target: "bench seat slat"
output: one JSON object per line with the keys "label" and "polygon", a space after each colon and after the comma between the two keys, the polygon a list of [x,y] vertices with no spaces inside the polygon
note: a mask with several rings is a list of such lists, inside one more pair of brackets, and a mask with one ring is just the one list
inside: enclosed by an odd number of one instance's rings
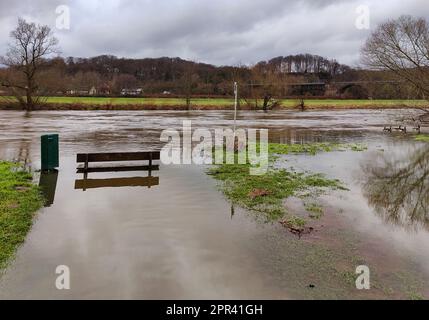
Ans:
{"label": "bench seat slat", "polygon": [[78,167],[77,169],[77,173],[83,173],[88,172],[86,173],[97,172],[117,172],[138,171],[156,171],[160,170],[158,165],[153,165],[151,166],[131,166],[111,167],[88,167],[90,168]]}

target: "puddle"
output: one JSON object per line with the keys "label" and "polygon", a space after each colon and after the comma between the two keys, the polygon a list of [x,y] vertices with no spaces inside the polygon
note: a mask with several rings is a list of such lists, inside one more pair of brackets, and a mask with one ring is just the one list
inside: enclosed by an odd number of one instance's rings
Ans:
{"label": "puddle", "polygon": [[[316,230],[299,238],[289,232],[277,222],[268,224],[255,219],[253,215],[227,202],[217,189],[216,182],[205,174],[205,168],[198,166],[161,166],[151,174],[139,171],[107,172],[76,173],[76,153],[92,152],[148,151],[159,149],[163,144],[158,140],[162,129],[181,129],[183,119],[191,119],[193,128],[204,127],[212,128],[231,126],[233,114],[227,111],[149,111],[34,112],[29,116],[21,112],[0,111],[0,159],[21,159],[34,169],[40,168],[39,136],[48,132],[60,133],[60,171],[40,176],[40,183],[49,201],[46,207],[40,211],[24,245],[19,250],[17,256],[0,280],[0,298],[52,298],[231,299],[340,298],[403,298],[416,293],[428,297],[429,261],[428,202],[427,186],[428,146],[414,141],[408,135],[383,133],[383,125],[394,124],[400,111],[345,110],[341,111],[281,112],[240,112],[238,126],[270,129],[270,141],[300,143],[322,142],[363,143],[369,147],[365,152],[332,152],[315,155],[287,155],[284,166],[324,173],[329,177],[341,179],[351,191],[329,192],[319,198],[324,213],[314,224]],[[351,273],[358,264],[367,264],[374,273],[374,289],[366,292],[356,290]],[[66,264],[71,269],[71,290],[60,291],[55,288],[55,267]],[[305,208],[292,199],[288,203],[290,209],[301,215]],[[420,181],[420,188],[406,189]],[[406,178],[401,175],[408,168]]]}

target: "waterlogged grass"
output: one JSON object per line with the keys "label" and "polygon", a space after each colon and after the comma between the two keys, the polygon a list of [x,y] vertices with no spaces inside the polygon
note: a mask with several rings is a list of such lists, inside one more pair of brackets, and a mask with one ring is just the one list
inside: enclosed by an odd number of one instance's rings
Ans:
{"label": "waterlogged grass", "polygon": [[422,294],[414,289],[409,289],[411,290],[407,291],[407,296],[409,300],[424,300],[424,298]]}
{"label": "waterlogged grass", "polygon": [[[303,228],[306,224],[306,219],[288,213],[284,205],[284,200],[292,196],[303,198],[303,194],[311,195],[320,193],[329,189],[336,189],[347,190],[338,179],[327,179],[323,174],[298,172],[288,169],[274,168],[272,164],[277,159],[276,155],[295,153],[304,153],[313,154],[338,150],[364,150],[365,146],[317,143],[313,144],[292,145],[284,144],[276,144],[270,143],[268,147],[270,163],[268,170],[264,175],[250,175],[250,164],[225,164],[217,165],[209,169],[208,174],[221,182],[221,189],[227,198],[234,203],[249,210],[263,214],[270,221],[285,218],[288,226],[295,228]],[[323,209],[316,203],[310,203],[305,206],[311,218],[318,219],[323,215]],[[260,146],[256,146],[259,152]]]}
{"label": "waterlogged grass", "polygon": [[38,187],[32,183],[32,175],[24,171],[20,165],[15,163],[0,161],[0,270],[4,268],[17,249],[17,247],[23,243],[26,235],[31,227],[34,214],[43,204],[43,200]]}
{"label": "waterlogged grass", "polygon": [[300,144],[286,144],[268,143],[268,150],[269,154],[277,154],[279,155],[304,153],[314,155],[320,152],[343,151],[351,150],[354,151],[364,151],[368,148],[366,146],[359,144],[348,144],[326,143],[322,143]]}
{"label": "waterlogged grass", "polygon": [[[323,106],[330,107],[337,107],[350,106],[361,107],[361,108],[377,106],[384,107],[398,107],[402,106],[413,107],[427,107],[428,105],[427,100],[415,100],[393,99],[386,100],[378,99],[319,99],[308,99],[304,100],[306,107],[319,107]],[[294,100],[281,100],[282,105],[287,105]]]}
{"label": "waterlogged grass", "polygon": [[271,220],[277,219],[283,217],[286,213],[283,203],[283,200],[298,193],[311,188],[337,188],[345,189],[338,180],[327,179],[322,174],[308,174],[297,172],[292,172],[285,169],[270,169],[265,175],[250,175],[248,165],[221,165],[210,169],[209,174],[216,179],[224,182],[222,189],[227,198],[239,205],[247,209],[263,213]]}
{"label": "waterlogged grass", "polygon": [[415,137],[415,140],[418,141],[425,142],[429,142],[429,135],[419,135]]}
{"label": "waterlogged grass", "polygon": [[318,219],[322,217],[323,213],[323,209],[321,205],[317,203],[306,203],[305,206],[305,208],[309,214],[310,218],[314,219]]}
{"label": "waterlogged grass", "polygon": [[[290,238],[285,242],[281,233],[274,232],[271,236],[279,240],[273,241],[270,253],[262,263],[272,268],[279,267],[288,277],[278,280],[294,297],[318,299],[342,299],[347,298],[370,299],[392,298],[419,299],[425,298],[420,292],[424,282],[417,270],[411,270],[404,274],[398,275],[394,270],[402,270],[402,266],[395,266],[392,272],[379,272],[380,268],[377,263],[360,255],[361,238],[359,234],[344,228],[326,228],[328,238],[339,241],[326,241],[321,237],[311,238],[306,241]],[[317,219],[323,216],[323,208],[314,197],[315,194],[333,189],[345,189],[339,180],[328,179],[321,174],[299,173],[292,170],[277,169],[273,162],[282,161],[284,157],[270,157],[270,165],[269,172],[262,176],[249,176],[249,164],[218,165],[210,168],[209,174],[220,181],[221,189],[230,201],[245,208],[255,212],[258,217],[266,217],[270,221],[281,219],[282,224],[295,234],[300,230],[305,234],[306,230],[310,230],[312,221],[307,218],[305,212],[295,215],[291,212],[287,212],[283,204],[286,197],[294,196],[301,199],[310,219]],[[274,151],[281,154],[296,153],[314,153],[340,150],[361,151],[367,148],[361,145],[329,145],[323,144],[294,146],[269,144],[270,156]],[[355,272],[357,265],[371,265],[371,290],[356,290],[355,282],[358,275]],[[314,225],[321,225],[320,221]]]}

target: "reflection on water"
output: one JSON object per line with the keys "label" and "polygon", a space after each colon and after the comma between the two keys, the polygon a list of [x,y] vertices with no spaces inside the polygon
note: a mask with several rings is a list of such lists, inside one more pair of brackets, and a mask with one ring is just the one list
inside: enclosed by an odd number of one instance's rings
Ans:
{"label": "reflection on water", "polygon": [[75,189],[81,189],[84,191],[87,189],[99,188],[114,187],[146,187],[150,188],[153,186],[159,185],[159,177],[147,176],[149,177],[122,177],[118,178],[98,179],[79,179],[75,180]]}
{"label": "reflection on water", "polygon": [[375,211],[385,222],[403,227],[409,229],[417,230],[421,228],[429,230],[429,146],[427,146],[404,149],[403,153],[399,154],[391,152],[379,153],[372,159],[363,166],[363,172],[366,174],[364,186],[364,194],[368,201],[369,205],[373,207]]}
{"label": "reflection on water", "polygon": [[[153,160],[160,160],[160,152],[137,152],[129,153],[108,153],[86,154],[77,154],[77,163],[85,163],[77,167],[77,173],[83,173],[83,179],[75,180],[75,189],[82,189],[84,192],[87,189],[114,187],[135,187],[142,186],[150,188],[153,186],[159,185],[159,177],[152,177],[152,171],[159,171],[159,165],[153,165]],[[146,170],[149,174],[145,177],[120,177],[97,179],[88,179],[88,173],[131,172],[145,172]],[[117,165],[110,166],[100,165],[89,167],[89,162],[113,162],[116,161],[128,161],[119,166]],[[135,161],[148,160],[148,165],[136,165]]]}
{"label": "reflection on water", "polygon": [[39,181],[39,185],[41,188],[42,193],[45,199],[45,207],[50,207],[54,202],[55,196],[58,177],[58,171],[56,170],[51,170],[49,171],[42,171],[40,177]]}

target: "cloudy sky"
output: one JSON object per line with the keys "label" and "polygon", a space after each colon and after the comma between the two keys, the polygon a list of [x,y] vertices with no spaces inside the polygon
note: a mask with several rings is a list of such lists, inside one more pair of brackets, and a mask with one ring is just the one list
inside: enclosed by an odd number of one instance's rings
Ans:
{"label": "cloudy sky", "polygon": [[[60,42],[62,55],[86,57],[102,54],[112,54],[122,57],[158,57],[163,56],[180,57],[219,65],[230,64],[249,64],[281,55],[301,53],[311,53],[337,59],[342,63],[356,65],[359,60],[359,50],[364,41],[377,24],[387,19],[407,14],[429,18],[429,0],[240,0],[67,0],[0,0],[0,54],[5,54],[9,33],[15,27],[18,16],[51,26]],[[369,7],[370,29],[356,28],[356,22],[364,26],[362,6]],[[65,15],[55,11],[61,5],[66,5],[70,14],[70,22],[69,29],[65,29],[67,21],[62,19]]]}

